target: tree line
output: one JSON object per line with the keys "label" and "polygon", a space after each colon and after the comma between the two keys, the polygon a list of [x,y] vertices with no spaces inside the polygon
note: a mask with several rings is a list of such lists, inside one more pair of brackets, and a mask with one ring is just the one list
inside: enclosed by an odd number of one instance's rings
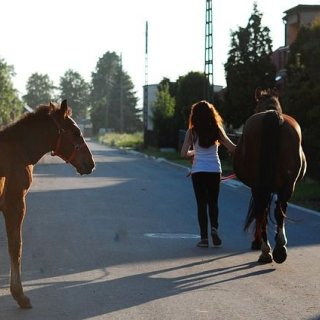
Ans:
{"label": "tree line", "polygon": [[26,94],[20,98],[17,91],[13,85],[12,79],[14,75],[14,68],[6,63],[4,59],[0,59],[0,126],[6,125],[20,116],[23,111],[23,106],[26,105],[33,109],[42,104],[46,104],[52,101],[60,101],[64,99],[68,99],[68,103],[72,108],[72,116],[78,122],[87,119],[91,119],[93,126],[93,132],[97,133],[101,127],[107,130],[134,132],[142,129],[141,112],[137,107],[137,99],[133,83],[129,75],[122,67],[121,57],[114,52],[108,51],[99,59],[94,70],[91,75],[91,82],[86,82],[83,78],[77,71],[69,69],[60,77],[59,85],[55,86],[49,75],[36,73],[32,74],[28,79],[26,85]]}

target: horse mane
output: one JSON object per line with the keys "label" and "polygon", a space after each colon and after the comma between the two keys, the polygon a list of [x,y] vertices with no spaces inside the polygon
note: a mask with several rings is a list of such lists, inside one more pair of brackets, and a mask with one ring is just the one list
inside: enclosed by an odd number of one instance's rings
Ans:
{"label": "horse mane", "polygon": [[29,124],[35,121],[39,121],[39,119],[43,119],[44,120],[60,108],[58,104],[54,103],[49,103],[51,104],[45,105],[43,104],[38,106],[34,111],[25,113],[16,121],[6,126],[0,131],[1,135],[6,134],[10,134],[13,130],[25,127],[25,125]]}
{"label": "horse mane", "polygon": [[32,121],[39,118],[44,118],[50,115],[59,109],[59,105],[55,103],[51,103],[47,105],[42,104],[42,105],[37,106],[35,110],[31,112],[27,112],[22,115],[18,120],[12,123],[5,127],[5,129],[9,129],[13,126],[19,125],[22,123]]}

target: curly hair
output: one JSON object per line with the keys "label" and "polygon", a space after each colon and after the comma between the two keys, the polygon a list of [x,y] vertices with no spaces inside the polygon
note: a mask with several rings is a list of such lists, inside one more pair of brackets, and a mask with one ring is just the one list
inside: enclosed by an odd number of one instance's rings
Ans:
{"label": "curly hair", "polygon": [[189,128],[194,135],[199,139],[199,144],[201,147],[208,148],[213,144],[218,143],[219,135],[219,127],[222,127],[223,122],[222,118],[218,112],[213,105],[206,101],[203,100],[192,105],[190,114],[189,119]]}

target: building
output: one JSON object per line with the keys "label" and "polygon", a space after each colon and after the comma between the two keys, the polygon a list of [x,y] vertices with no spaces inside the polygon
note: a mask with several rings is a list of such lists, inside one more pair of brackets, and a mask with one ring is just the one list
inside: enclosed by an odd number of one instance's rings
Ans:
{"label": "building", "polygon": [[309,27],[316,18],[320,18],[320,5],[299,5],[284,12],[285,16],[283,17],[285,36],[285,44],[273,52],[271,57],[272,61],[276,68],[277,74],[277,81],[283,79],[285,75],[285,67],[288,60],[289,48],[292,43],[296,40],[299,31],[302,26]]}
{"label": "building", "polygon": [[157,84],[151,84],[143,86],[143,119],[145,130],[152,131],[153,129],[153,106],[156,99],[157,98],[158,86]]}
{"label": "building", "polygon": [[157,97],[158,88],[158,84],[149,84],[143,86],[143,113],[144,135],[144,142],[145,146],[154,145],[152,146],[156,145],[156,138],[153,128],[154,130],[153,121],[153,109],[154,103]]}
{"label": "building", "polygon": [[296,39],[299,31],[302,26],[310,27],[312,23],[316,18],[320,18],[320,5],[299,5],[284,12],[285,14],[283,20],[285,24],[285,46],[290,46]]}

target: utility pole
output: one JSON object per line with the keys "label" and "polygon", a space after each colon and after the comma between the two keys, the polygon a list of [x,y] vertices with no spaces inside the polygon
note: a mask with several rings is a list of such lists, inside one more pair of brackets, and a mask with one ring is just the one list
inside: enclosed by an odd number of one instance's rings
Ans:
{"label": "utility pole", "polygon": [[144,142],[145,148],[148,144],[148,119],[149,115],[148,114],[149,105],[149,101],[148,74],[148,21],[146,21],[145,28],[145,83],[143,89],[144,98],[143,99],[143,112],[144,132]]}
{"label": "utility pole", "polygon": [[213,103],[214,90],[213,71],[213,27],[212,20],[213,22],[212,15],[213,17],[212,10],[212,0],[206,0],[206,9],[205,32],[205,71],[204,96],[205,99]]}
{"label": "utility pole", "polygon": [[120,132],[123,133],[124,129],[124,125],[123,108],[123,77],[122,60],[122,52],[120,55],[120,89],[119,87],[120,95],[119,103],[120,115]]}

